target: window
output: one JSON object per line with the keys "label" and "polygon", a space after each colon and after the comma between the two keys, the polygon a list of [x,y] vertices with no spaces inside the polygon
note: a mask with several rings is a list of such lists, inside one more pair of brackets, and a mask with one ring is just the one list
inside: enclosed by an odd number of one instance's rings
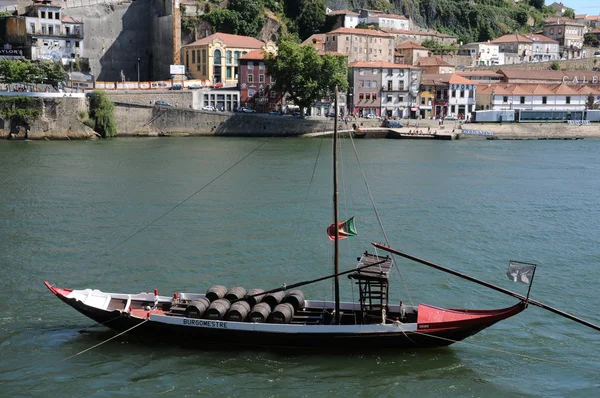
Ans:
{"label": "window", "polygon": [[353,51],[354,52],[356,53],[358,51],[356,46],[355,48],[354,46]]}
{"label": "window", "polygon": [[568,96],[566,98],[566,104],[570,104],[571,102],[571,98],[572,97]]}
{"label": "window", "polygon": [[544,96],[542,98],[542,104],[547,104],[547,98],[548,97]]}
{"label": "window", "polygon": [[75,43],[75,48],[79,48],[80,47],[80,43],[81,42],[77,41]]}
{"label": "window", "polygon": [[508,96],[503,96],[503,103],[507,103],[508,101]]}
{"label": "window", "polygon": [[454,114],[455,112],[455,105],[451,105],[451,113]]}
{"label": "window", "polygon": [[377,75],[378,71],[377,69],[373,69],[372,72],[373,75]]}
{"label": "window", "polygon": [[364,75],[364,70],[365,69],[361,68],[359,70],[359,75],[362,75],[360,76]]}
{"label": "window", "polygon": [[393,74],[393,70],[392,69],[388,69],[388,76],[392,76]]}
{"label": "window", "polygon": [[460,90],[460,98],[464,98],[464,93],[465,95],[464,91],[465,90]]}
{"label": "window", "polygon": [[372,88],[377,88],[377,82],[378,81],[374,80],[372,82]]}
{"label": "window", "polygon": [[71,48],[71,41],[67,40],[66,43],[66,48]]}
{"label": "window", "polygon": [[239,65],[239,63],[240,51],[235,51],[234,54],[234,65]]}
{"label": "window", "polygon": [[231,79],[232,77],[232,68],[231,66],[227,66],[226,69],[226,77],[227,79]]}
{"label": "window", "polygon": [[35,24],[33,23],[30,24],[30,29],[31,33],[35,33]]}
{"label": "window", "polygon": [[41,31],[44,36],[46,33],[46,29],[47,29],[46,25],[42,25],[41,27]]}
{"label": "window", "polygon": [[364,87],[364,80],[360,80],[359,83],[359,87]]}
{"label": "window", "polygon": [[41,11],[40,14],[40,18],[45,19],[46,17],[46,13],[45,11]]}
{"label": "window", "polygon": [[521,104],[525,104],[525,97],[523,96],[520,97],[520,102]]}
{"label": "window", "polygon": [[226,64],[230,65],[232,62],[232,51],[227,51],[226,54]]}
{"label": "window", "polygon": [[372,100],[376,100],[377,98],[377,94],[376,93],[372,93]]}
{"label": "window", "polygon": [[371,98],[370,93],[365,93],[365,99],[368,101],[370,101]]}
{"label": "window", "polygon": [[60,17],[59,12],[56,12],[55,14],[55,18],[56,20],[60,20]]}
{"label": "window", "polygon": [[54,34],[54,30],[53,25],[49,25],[48,28],[48,33],[49,35],[53,35]]}
{"label": "window", "polygon": [[259,83],[264,83],[265,81],[265,75],[263,74],[259,74]]}
{"label": "window", "polygon": [[185,62],[186,66],[190,64],[189,59],[189,51],[186,51],[186,55]]}
{"label": "window", "polygon": [[393,102],[393,96],[391,95],[387,95],[386,99],[388,103],[389,102]]}
{"label": "window", "polygon": [[192,51],[192,63],[195,64],[196,62],[196,55],[195,51]]}
{"label": "window", "polygon": [[253,74],[248,74],[248,76],[247,80],[249,83],[253,83]]}
{"label": "window", "polygon": [[359,93],[359,101],[362,101],[364,98],[364,93]]}
{"label": "window", "polygon": [[248,64],[248,68],[249,70],[253,70],[254,69],[254,65],[253,61],[249,61]]}
{"label": "window", "polygon": [[214,65],[221,65],[221,51],[217,49],[217,50],[214,51]]}
{"label": "window", "polygon": [[365,82],[365,86],[366,88],[370,88],[371,86],[371,82],[370,80],[366,80]]}
{"label": "window", "polygon": [[345,36],[346,41],[349,41],[349,36]]}
{"label": "window", "polygon": [[421,105],[425,105],[426,103],[426,99],[425,97],[421,97]]}
{"label": "window", "polygon": [[404,102],[404,100],[403,96],[398,96],[398,101],[400,102]]}
{"label": "window", "polygon": [[450,93],[451,98],[455,98],[456,96],[456,90],[451,90]]}
{"label": "window", "polygon": [[265,65],[264,62],[260,62],[259,65],[259,70],[263,70],[265,69]]}
{"label": "window", "polygon": [[275,90],[271,90],[269,94],[270,98],[274,99],[275,98],[277,97],[277,92]]}

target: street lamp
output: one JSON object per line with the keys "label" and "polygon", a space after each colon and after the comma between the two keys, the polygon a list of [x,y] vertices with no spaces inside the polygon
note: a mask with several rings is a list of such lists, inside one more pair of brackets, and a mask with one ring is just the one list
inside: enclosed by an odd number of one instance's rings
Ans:
{"label": "street lamp", "polygon": [[137,67],[138,83],[138,87],[139,89],[140,77],[140,59],[138,56],[137,61]]}

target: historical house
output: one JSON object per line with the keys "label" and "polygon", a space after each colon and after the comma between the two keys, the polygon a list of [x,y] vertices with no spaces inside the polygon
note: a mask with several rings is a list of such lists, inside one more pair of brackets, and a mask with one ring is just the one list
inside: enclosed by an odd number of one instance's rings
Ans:
{"label": "historical house", "polygon": [[204,80],[206,83],[218,86],[222,85],[230,87],[237,85],[239,77],[239,59],[251,51],[258,50],[276,51],[276,46],[272,43],[266,43],[251,37],[221,33],[216,33],[183,47],[182,51],[186,73],[190,78]]}
{"label": "historical house", "polygon": [[489,42],[479,42],[469,43],[461,46],[458,52],[458,55],[464,55],[471,56],[472,60],[473,60],[472,65],[477,66],[481,66],[500,65],[504,63],[504,57],[499,50],[499,44],[493,43]]}
{"label": "historical house", "polygon": [[393,37],[385,32],[368,29],[339,28],[326,34],[325,50],[348,56],[348,63],[359,62],[374,62],[381,61],[393,63],[394,57]]}
{"label": "historical house", "polygon": [[475,110],[476,103],[477,83],[455,73],[450,74],[423,74],[421,81],[421,89],[420,96],[421,100],[432,96],[425,95],[425,91],[433,94],[432,111],[432,117],[437,118],[444,118],[448,116],[455,116],[461,118],[465,118],[469,114]]}
{"label": "historical house", "polygon": [[395,52],[403,57],[404,63],[411,65],[416,65],[417,61],[421,58],[429,56],[429,50],[421,45],[410,41],[408,41],[395,47]]}
{"label": "historical house", "polygon": [[261,50],[254,50],[243,56],[239,60],[239,84],[241,103],[244,106],[262,113],[273,110],[277,110],[281,100],[281,94],[274,91],[274,79],[270,76],[267,73],[264,61],[264,52]]}
{"label": "historical house", "polygon": [[83,56],[83,23],[75,20],[70,17],[62,15],[62,5],[49,0],[40,0],[27,7],[25,14],[25,25],[30,47],[31,60],[50,60],[67,64],[74,61],[78,58]]}
{"label": "historical house", "polygon": [[543,30],[544,35],[557,41],[559,45],[560,58],[572,59],[573,58],[580,58],[583,47],[584,25],[567,18],[559,18],[546,21]]}

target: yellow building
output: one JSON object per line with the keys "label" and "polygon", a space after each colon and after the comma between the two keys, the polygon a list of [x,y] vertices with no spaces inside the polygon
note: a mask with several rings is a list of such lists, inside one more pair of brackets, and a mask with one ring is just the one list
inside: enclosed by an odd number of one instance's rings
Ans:
{"label": "yellow building", "polygon": [[419,93],[419,100],[418,100],[420,115],[423,119],[429,119],[433,116],[432,108],[435,96],[434,90],[434,86],[422,84],[421,86],[421,90]]}
{"label": "yellow building", "polygon": [[236,86],[238,82],[239,64],[238,60],[244,55],[253,50],[266,50],[270,52],[276,52],[276,47],[274,43],[266,43],[251,37],[221,33],[216,33],[183,47],[183,59],[187,74],[193,79],[204,80],[211,84],[221,84],[224,86]]}

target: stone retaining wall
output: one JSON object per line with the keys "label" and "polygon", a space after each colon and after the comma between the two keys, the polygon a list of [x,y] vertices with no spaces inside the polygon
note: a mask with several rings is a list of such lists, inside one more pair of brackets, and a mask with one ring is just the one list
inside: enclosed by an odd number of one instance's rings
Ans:
{"label": "stone retaining wall", "polygon": [[158,100],[164,101],[176,107],[187,108],[191,108],[193,104],[194,91],[190,90],[158,90],[146,91],[142,90],[116,91],[107,90],[106,92],[110,100],[116,103],[121,103],[141,105],[152,106]]}
{"label": "stone retaining wall", "polygon": [[[519,123],[491,124],[474,123],[462,126],[466,129],[479,130],[492,132],[495,138],[500,139],[549,139],[600,138],[600,124],[583,125],[579,126],[575,125],[569,125],[565,123]],[[463,134],[460,138],[467,138]]]}

